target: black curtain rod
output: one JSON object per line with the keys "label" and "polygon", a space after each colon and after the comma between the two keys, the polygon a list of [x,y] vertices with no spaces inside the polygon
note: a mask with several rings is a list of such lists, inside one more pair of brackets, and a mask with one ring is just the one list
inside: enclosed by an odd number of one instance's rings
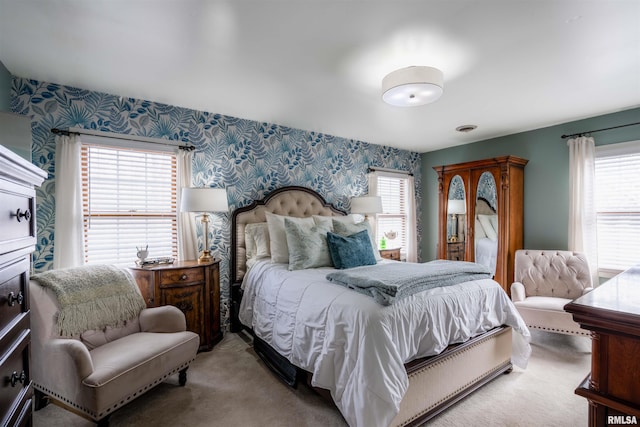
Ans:
{"label": "black curtain rod", "polygon": [[620,128],[637,125],[640,125],[640,122],[634,122],[636,123],[632,123],[616,126],[594,130],[583,132],[566,135],[562,135],[561,138],[564,139],[576,136],[583,136],[587,134],[598,132],[615,129]]}
{"label": "black curtain rod", "polygon": [[367,168],[367,173],[370,173],[376,171],[388,172],[393,173],[402,174],[410,176],[414,176],[412,175],[414,174],[406,171],[391,169],[379,167],[374,167],[372,166]]}
{"label": "black curtain rod", "polygon": [[[124,137],[105,135],[102,134],[98,135],[89,132],[85,133],[74,131],[65,130],[63,129],[53,128],[49,130],[54,134],[68,136],[72,134],[77,134],[81,135],[83,134],[102,137],[118,139],[125,139],[142,142],[148,142],[161,144],[166,145],[173,146],[173,144],[166,144],[159,142],[145,141],[141,139],[137,139],[131,135],[126,134]],[[195,150],[195,146],[189,145],[176,145],[180,150],[190,151]]]}

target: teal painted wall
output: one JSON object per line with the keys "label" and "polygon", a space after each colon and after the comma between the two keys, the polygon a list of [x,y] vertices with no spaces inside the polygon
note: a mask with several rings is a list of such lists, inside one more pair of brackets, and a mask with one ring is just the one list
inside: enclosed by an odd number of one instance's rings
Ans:
{"label": "teal painted wall", "polygon": [[6,68],[2,62],[0,62],[0,111],[10,111],[10,104],[12,75]]}
{"label": "teal painted wall", "polygon": [[[505,155],[514,155],[530,160],[525,168],[524,233],[524,244],[526,248],[545,249],[566,249],[568,242],[569,180],[569,152],[565,141],[560,136],[564,134],[570,134],[620,125],[640,121],[640,108],[620,112],[567,123],[559,125],[421,154],[422,189],[421,224],[421,246],[422,262],[436,258],[438,219],[438,206],[437,175],[432,166],[451,164]],[[640,140],[640,125],[593,133],[597,145],[602,145],[633,140]]]}

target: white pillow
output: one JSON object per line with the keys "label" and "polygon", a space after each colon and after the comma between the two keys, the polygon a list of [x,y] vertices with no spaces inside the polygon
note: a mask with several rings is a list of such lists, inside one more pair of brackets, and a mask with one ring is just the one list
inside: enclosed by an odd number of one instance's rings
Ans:
{"label": "white pillow", "polygon": [[491,215],[485,215],[479,214],[478,217],[479,220],[487,237],[492,240],[497,240],[497,233],[491,224],[490,217]]}
{"label": "white pillow", "polygon": [[487,236],[478,218],[476,218],[475,221],[475,240],[480,239],[488,237]]}
{"label": "white pillow", "polygon": [[496,235],[498,231],[498,216],[496,215],[489,215],[489,220],[493,228],[496,231]]}
{"label": "white pillow", "polygon": [[245,225],[245,243],[247,260],[254,259],[265,258],[270,257],[270,245],[268,225],[266,221],[261,223],[253,223]]}
{"label": "white pillow", "polygon": [[350,224],[355,224],[355,219],[353,215],[350,214],[345,216],[338,215],[334,216],[329,216],[313,215],[312,217],[316,225],[320,225],[326,228],[327,226],[329,229],[329,231],[333,231],[333,220],[344,222]]}
{"label": "white pillow", "polygon": [[299,225],[304,226],[311,227],[315,225],[313,218],[309,217],[305,218],[292,217],[284,216],[266,212],[266,216],[269,234],[271,261],[274,263],[289,263],[289,254],[284,224],[284,219],[288,218]]}

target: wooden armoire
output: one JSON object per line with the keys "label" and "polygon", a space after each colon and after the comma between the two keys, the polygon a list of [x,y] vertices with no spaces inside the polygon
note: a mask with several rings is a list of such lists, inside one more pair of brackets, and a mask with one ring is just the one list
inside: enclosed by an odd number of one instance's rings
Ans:
{"label": "wooden armoire", "polygon": [[[449,247],[464,248],[464,261],[475,261],[475,242],[476,211],[483,210],[488,198],[493,200],[489,202],[489,208],[497,217],[496,237],[497,251],[495,258],[495,279],[509,295],[514,275],[514,260],[516,250],[523,248],[524,240],[523,220],[524,190],[524,169],[528,160],[512,156],[502,156],[483,160],[433,167],[438,175],[439,207],[438,247],[437,254],[439,259],[457,259],[451,257],[452,252]],[[450,199],[459,198],[461,193],[466,207],[464,214],[453,215],[447,210],[451,208]],[[495,194],[479,196],[479,182],[490,181],[493,176]],[[459,229],[455,237],[451,237],[450,226],[452,216],[456,218],[456,225]],[[455,189],[457,195],[453,196],[452,179],[458,188],[462,182],[463,190]],[[482,191],[486,193],[487,189],[483,187]]]}

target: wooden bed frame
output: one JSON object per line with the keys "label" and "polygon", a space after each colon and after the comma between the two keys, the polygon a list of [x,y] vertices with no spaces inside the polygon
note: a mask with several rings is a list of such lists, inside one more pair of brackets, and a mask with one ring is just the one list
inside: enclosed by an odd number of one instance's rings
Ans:
{"label": "wooden bed frame", "polygon": [[[464,343],[450,346],[439,355],[415,360],[405,365],[409,379],[409,387],[401,403],[400,412],[392,422],[391,426],[413,426],[421,424],[438,414],[501,374],[511,372],[512,328],[503,326],[476,337]],[[266,221],[265,212],[298,217],[307,217],[313,215],[345,215],[345,213],[327,203],[319,194],[305,187],[289,186],[275,190],[263,200],[254,202],[249,206],[237,209],[232,216],[232,247],[231,332],[239,332],[245,328],[238,320],[238,313],[242,296],[240,285],[246,269],[246,250],[244,236],[244,228],[246,224]],[[262,340],[254,336],[254,350],[270,369],[287,384],[293,387],[304,378],[310,383],[310,374],[293,365]]]}

